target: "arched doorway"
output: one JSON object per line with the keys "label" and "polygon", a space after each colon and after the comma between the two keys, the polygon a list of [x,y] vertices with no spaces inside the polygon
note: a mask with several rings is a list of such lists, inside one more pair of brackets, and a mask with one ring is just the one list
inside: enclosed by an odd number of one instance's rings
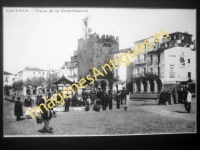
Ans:
{"label": "arched doorway", "polygon": [[146,79],[142,79],[142,83],[144,88],[144,92],[147,92],[147,83]]}
{"label": "arched doorway", "polygon": [[30,89],[27,89],[26,91],[27,95],[30,95]]}
{"label": "arched doorway", "polygon": [[158,92],[160,93],[162,89],[162,81],[159,79],[156,80]]}
{"label": "arched doorway", "polygon": [[36,95],[37,93],[36,89],[33,90],[33,95]]}
{"label": "arched doorway", "polygon": [[153,79],[151,79],[149,80],[150,88],[150,92],[154,92],[154,83]]}

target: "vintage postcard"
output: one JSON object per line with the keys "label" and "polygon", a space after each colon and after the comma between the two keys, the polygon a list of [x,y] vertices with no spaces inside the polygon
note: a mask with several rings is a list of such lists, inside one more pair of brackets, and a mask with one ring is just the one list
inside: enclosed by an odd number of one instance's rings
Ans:
{"label": "vintage postcard", "polygon": [[196,113],[197,109],[196,100],[196,23],[196,9],[166,9],[124,8],[66,7],[3,7],[3,64],[4,76],[3,81],[4,85],[3,110],[3,131],[4,137],[23,137],[46,136],[50,137],[59,136],[108,136],[131,135],[166,134],[196,133]]}

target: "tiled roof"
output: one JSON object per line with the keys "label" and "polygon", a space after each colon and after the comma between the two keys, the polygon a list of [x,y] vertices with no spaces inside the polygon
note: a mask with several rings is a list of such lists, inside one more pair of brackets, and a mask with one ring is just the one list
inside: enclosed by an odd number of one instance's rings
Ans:
{"label": "tiled roof", "polygon": [[187,33],[176,31],[178,32],[169,33],[169,35],[174,34],[180,33],[183,34],[192,35]]}
{"label": "tiled roof", "polygon": [[4,75],[12,75],[14,74],[4,71]]}
{"label": "tiled roof", "polygon": [[24,70],[18,72],[27,71],[47,71],[42,69],[35,67],[31,68],[28,68]]}

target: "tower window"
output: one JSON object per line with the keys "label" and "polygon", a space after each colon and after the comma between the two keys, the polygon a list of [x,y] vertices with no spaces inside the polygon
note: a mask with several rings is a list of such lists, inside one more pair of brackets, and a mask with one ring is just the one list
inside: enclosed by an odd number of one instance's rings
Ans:
{"label": "tower window", "polygon": [[188,59],[188,63],[190,63],[190,59]]}

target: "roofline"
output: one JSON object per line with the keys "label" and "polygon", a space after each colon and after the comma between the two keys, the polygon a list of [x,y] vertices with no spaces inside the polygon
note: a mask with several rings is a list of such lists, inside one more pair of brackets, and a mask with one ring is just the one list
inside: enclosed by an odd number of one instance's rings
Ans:
{"label": "roofline", "polygon": [[189,35],[194,36],[191,34],[185,33],[177,31],[177,32],[170,33],[169,35],[179,33]]}
{"label": "roofline", "polygon": [[42,70],[23,70],[18,72],[18,73],[24,71],[35,71],[39,72],[40,71],[47,71],[49,70],[45,70],[41,69]]}
{"label": "roofline", "polygon": [[[194,36],[191,34],[185,33],[177,31],[176,32],[170,33],[169,34],[169,35],[177,33],[186,34],[187,35]],[[142,41],[146,39],[152,38],[153,36],[148,37],[150,38],[146,38],[139,40],[133,42],[136,43]]]}
{"label": "roofline", "polygon": [[4,71],[4,73],[6,73],[10,75],[15,75],[9,72]]}

